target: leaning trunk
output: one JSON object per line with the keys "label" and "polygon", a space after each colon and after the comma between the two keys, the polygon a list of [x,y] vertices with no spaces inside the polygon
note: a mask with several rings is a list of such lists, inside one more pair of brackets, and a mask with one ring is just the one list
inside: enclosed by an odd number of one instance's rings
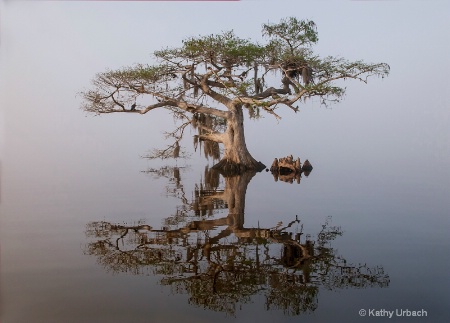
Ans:
{"label": "leaning trunk", "polygon": [[227,129],[223,138],[224,151],[224,155],[220,162],[213,167],[217,169],[226,175],[230,175],[239,174],[248,170],[262,171],[265,167],[265,165],[255,160],[248,151],[245,140],[244,129],[244,120],[242,106],[238,105],[239,106],[233,106],[229,109],[230,113],[227,119]]}

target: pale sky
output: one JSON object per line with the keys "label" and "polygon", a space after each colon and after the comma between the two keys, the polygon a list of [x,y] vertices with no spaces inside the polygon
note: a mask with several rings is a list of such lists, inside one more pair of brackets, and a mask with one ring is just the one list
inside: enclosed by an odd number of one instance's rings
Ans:
{"label": "pale sky", "polygon": [[[85,141],[101,139],[106,127],[135,127],[151,118],[103,117],[94,119],[78,109],[80,100],[76,93],[88,87],[95,73],[141,62],[151,62],[151,52],[160,48],[178,46],[185,37],[233,29],[239,36],[262,40],[260,33],[262,22],[276,22],[281,18],[293,15],[301,19],[313,19],[318,26],[319,42],[314,48],[320,56],[337,55],[353,60],[362,59],[368,62],[385,62],[391,65],[391,75],[386,79],[371,79],[367,85],[349,81],[347,95],[342,103],[333,106],[331,111],[320,107],[317,101],[306,102],[304,112],[294,116],[290,110],[280,114],[284,117],[276,131],[298,127],[314,137],[326,131],[339,132],[339,121],[353,119],[356,133],[366,131],[367,142],[378,140],[382,126],[384,134],[399,137],[399,143],[405,145],[412,138],[410,151],[424,135],[414,130],[423,129],[428,143],[432,137],[437,151],[448,151],[449,106],[447,74],[450,70],[449,1],[283,1],[206,2],[28,1],[3,1],[1,5],[1,115],[2,153],[27,149],[17,147],[41,136],[59,137],[76,132]],[[269,115],[260,125],[249,123],[246,130],[248,134],[262,135],[260,129],[279,125]],[[165,127],[159,122],[153,125],[157,138]],[[360,113],[345,106],[368,104]],[[25,138],[20,144],[16,138]],[[249,146],[254,144],[249,136]]]}

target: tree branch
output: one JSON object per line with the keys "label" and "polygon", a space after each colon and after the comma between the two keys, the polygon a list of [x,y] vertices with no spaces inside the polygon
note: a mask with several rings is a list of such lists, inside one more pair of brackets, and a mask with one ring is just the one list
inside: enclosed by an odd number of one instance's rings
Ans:
{"label": "tree branch", "polygon": [[231,102],[231,99],[212,90],[208,85],[209,77],[215,73],[211,70],[210,70],[205,74],[203,76],[200,84],[204,93],[210,97],[218,102],[219,102],[226,106]]}
{"label": "tree branch", "polygon": [[223,133],[214,132],[214,133],[207,134],[203,134],[198,136],[200,140],[206,140],[221,143],[225,142],[224,141],[225,134]]}

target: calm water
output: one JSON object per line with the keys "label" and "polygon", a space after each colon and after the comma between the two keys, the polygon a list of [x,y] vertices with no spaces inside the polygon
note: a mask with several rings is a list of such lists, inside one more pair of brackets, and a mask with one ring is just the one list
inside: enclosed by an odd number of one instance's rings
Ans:
{"label": "calm water", "polygon": [[[1,323],[78,322],[362,322],[448,322],[450,255],[450,104],[446,74],[449,69],[448,9],[427,4],[411,6],[411,14],[392,4],[389,10],[377,4],[363,7],[350,2],[346,11],[330,4],[328,9],[312,7],[321,38],[320,55],[336,54],[355,59],[389,62],[393,73],[385,80],[375,79],[367,85],[348,83],[346,100],[327,109],[314,100],[302,104],[299,115],[285,111],[279,124],[269,117],[256,122],[247,119],[246,128],[249,149],[257,159],[269,166],[274,158],[292,154],[311,161],[314,168],[310,175],[301,177],[300,184],[277,181],[267,172],[229,180],[204,171],[213,163],[195,153],[190,160],[173,162],[162,172],[164,164],[140,158],[151,149],[163,147],[161,132],[172,125],[172,118],[158,111],[147,116],[87,116],[79,110],[80,102],[75,93],[86,88],[95,72],[148,60],[148,53],[170,44],[178,44],[184,37],[200,33],[201,25],[155,27],[147,12],[163,17],[166,4],[147,4],[140,7],[113,5],[105,12],[101,4],[58,4],[9,1],[7,5],[2,39],[0,139],[1,283]],[[272,7],[250,22],[245,13],[255,9],[246,3],[237,12],[224,5],[221,12],[236,17],[236,32],[253,37],[262,22],[285,15],[285,9]],[[181,4],[169,8],[181,16],[188,10],[198,15],[198,22],[219,28],[211,33],[230,29],[229,21],[216,19],[217,7],[197,6],[195,11]],[[387,317],[384,311],[426,311],[427,317]],[[416,65],[431,53],[435,53],[418,81]],[[379,317],[360,317],[359,310],[378,310]],[[190,149],[192,133],[187,132],[186,144]],[[418,24],[418,16],[430,22]],[[291,11],[304,12],[302,5]],[[377,41],[366,41],[368,35]]]}
{"label": "calm water", "polygon": [[[297,183],[275,182],[271,174],[265,172],[250,176],[228,179],[206,172],[201,159],[196,159],[196,164],[177,168],[154,169],[140,159],[141,168],[121,167],[94,178],[87,172],[67,169],[67,179],[34,177],[15,182],[7,176],[2,187],[2,322],[104,322],[245,321],[257,319],[264,322],[311,321],[359,321],[359,309],[426,310],[429,321],[444,321],[448,316],[445,309],[448,298],[448,203],[444,183],[421,172],[396,174],[393,170],[367,170],[357,176],[331,162],[317,162],[311,174]],[[48,167],[59,171],[50,161]],[[94,171],[102,174],[101,166]]]}

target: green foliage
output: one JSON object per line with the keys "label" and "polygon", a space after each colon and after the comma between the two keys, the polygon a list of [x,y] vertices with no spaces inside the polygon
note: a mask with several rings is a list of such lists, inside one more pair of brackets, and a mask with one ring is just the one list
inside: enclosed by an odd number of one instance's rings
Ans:
{"label": "green foliage", "polygon": [[[389,73],[389,65],[383,63],[369,64],[360,60],[352,62],[342,58],[330,56],[322,58],[313,53],[312,46],[318,42],[318,34],[316,24],[310,20],[300,20],[294,17],[282,19],[279,23],[262,24],[262,34],[267,41],[261,44],[255,41],[238,37],[233,31],[186,38],[178,48],[167,48],[154,52],[156,60],[155,65],[141,64],[97,74],[93,81],[94,89],[81,93],[85,100],[82,107],[85,111],[97,113],[128,112],[146,113],[155,108],[166,108],[169,113],[176,114],[179,120],[186,120],[187,116],[201,112],[226,119],[224,110],[231,109],[231,103],[247,109],[251,118],[259,118],[262,111],[281,119],[274,111],[283,106],[299,111],[294,105],[302,99],[318,96],[323,104],[339,101],[345,95],[345,88],[338,86],[337,80],[355,79],[364,82],[371,76],[386,77]],[[132,111],[130,106],[140,100],[146,102],[146,106],[141,105]]]}
{"label": "green foliage", "polygon": [[183,41],[183,47],[177,50],[169,50],[159,51],[155,53],[156,57],[167,58],[184,58],[194,61],[207,61],[217,63],[235,64],[250,66],[254,61],[263,56],[265,51],[263,47],[248,40],[242,39],[236,36],[233,31],[228,31],[221,34],[195,37],[189,38]]}
{"label": "green foliage", "polygon": [[290,50],[298,49],[301,46],[310,46],[318,42],[318,35],[316,26],[314,22],[309,20],[299,20],[294,17],[283,19],[277,24],[263,24],[263,35],[270,38],[272,46],[281,45],[288,45]]}
{"label": "green foliage", "polygon": [[157,65],[153,66],[145,64],[136,64],[136,65],[127,67],[117,70],[110,70],[103,73],[97,74],[97,78],[98,78],[106,82],[110,81],[110,82],[115,84],[122,83],[138,82],[143,83],[154,83],[162,81],[166,81],[168,77],[169,78],[173,77],[174,69],[166,64]]}
{"label": "green foliage", "polygon": [[[322,59],[314,55],[310,47],[318,41],[318,35],[315,23],[310,20],[300,20],[294,17],[282,19],[279,23],[262,24],[262,33],[269,41],[262,45],[247,39],[238,38],[232,30],[213,35],[191,37],[183,41],[181,47],[157,51],[153,54],[160,62],[155,65],[142,64],[97,74],[93,84],[99,91],[88,91],[89,95],[84,96],[95,105],[85,110],[94,111],[98,106],[98,111],[105,112],[114,111],[113,107],[118,105],[123,109],[118,92],[132,91],[154,95],[162,94],[175,100],[182,100],[205,98],[200,81],[207,73],[210,88],[231,100],[237,97],[250,97],[271,87],[264,76],[269,71],[290,77],[289,81],[284,80],[283,85],[288,84],[289,89],[275,91],[275,93],[258,98],[257,106],[269,107],[287,101],[291,102],[293,98],[286,95],[294,92],[297,96],[295,100],[316,95],[340,98],[345,91],[332,84],[335,79],[355,78],[365,82],[370,75],[387,76],[390,68],[387,64],[367,64],[362,61],[350,62],[344,59],[330,56]],[[306,83],[299,78],[304,72],[305,67],[310,71],[310,80]],[[261,78],[262,88],[257,89],[257,78]],[[136,95],[129,95],[126,103],[136,98]],[[113,100],[108,104],[100,100]],[[276,89],[275,83],[271,86]],[[217,100],[217,96],[211,99]],[[146,87],[144,92],[142,86]]]}

